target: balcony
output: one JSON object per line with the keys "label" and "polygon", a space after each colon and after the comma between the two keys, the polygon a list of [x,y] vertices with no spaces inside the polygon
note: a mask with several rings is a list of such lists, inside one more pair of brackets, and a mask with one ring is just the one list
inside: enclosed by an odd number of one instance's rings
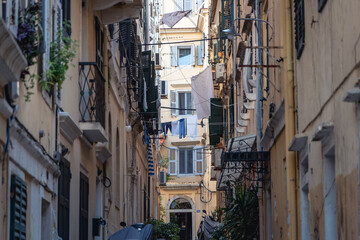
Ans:
{"label": "balcony", "polygon": [[27,61],[23,55],[21,50],[16,42],[16,41],[10,28],[8,28],[6,22],[0,17],[0,43],[1,41],[0,48],[0,86],[4,86],[7,84],[15,81],[19,81],[22,70],[24,70],[27,65]]}
{"label": "balcony", "polygon": [[102,24],[110,24],[118,22],[128,18],[138,18],[140,14],[140,10],[143,6],[142,0],[93,0],[93,10],[99,11]]}
{"label": "balcony", "polygon": [[97,65],[96,62],[80,62],[79,64],[80,68],[79,77],[80,97],[79,101],[80,121],[80,127],[83,132],[83,134],[89,141],[94,142],[107,142],[107,140],[104,128],[105,128],[105,79],[102,74]]}

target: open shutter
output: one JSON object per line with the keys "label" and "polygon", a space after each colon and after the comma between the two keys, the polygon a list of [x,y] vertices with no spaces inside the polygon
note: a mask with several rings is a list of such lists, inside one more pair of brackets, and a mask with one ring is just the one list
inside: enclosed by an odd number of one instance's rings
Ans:
{"label": "open shutter", "polygon": [[175,46],[171,46],[171,54],[170,52],[171,58],[171,66],[178,66],[177,55],[177,47]]}
{"label": "open shutter", "polygon": [[191,45],[191,65],[195,65],[195,45]]}
{"label": "open shutter", "polygon": [[183,11],[183,1],[185,0],[176,0],[176,11]]}
{"label": "open shutter", "polygon": [[192,0],[183,0],[184,2],[184,6],[183,11],[192,10]]}
{"label": "open shutter", "polygon": [[203,56],[202,51],[202,45],[198,45],[197,48],[197,65],[203,65],[203,59],[202,54]]}
{"label": "open shutter", "polygon": [[178,110],[174,108],[177,108],[177,92],[175,90],[171,90],[170,93],[171,109],[172,107],[171,111],[171,115],[173,116],[177,116],[178,114]]}
{"label": "open shutter", "polygon": [[194,151],[193,155],[194,157],[195,171],[195,175],[203,175],[204,171],[204,160],[203,147],[194,147]]}
{"label": "open shutter", "polygon": [[168,165],[168,170],[170,175],[176,175],[177,171],[177,149],[175,148],[169,148],[168,153],[169,162]]}

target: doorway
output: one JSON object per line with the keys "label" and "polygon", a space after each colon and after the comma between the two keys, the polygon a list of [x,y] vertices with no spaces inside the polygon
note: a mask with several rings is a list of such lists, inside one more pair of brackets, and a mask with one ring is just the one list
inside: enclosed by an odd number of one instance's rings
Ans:
{"label": "doorway", "polygon": [[192,239],[192,213],[190,212],[176,212],[170,214],[170,222],[176,223],[179,226],[180,230],[180,240],[185,240]]}

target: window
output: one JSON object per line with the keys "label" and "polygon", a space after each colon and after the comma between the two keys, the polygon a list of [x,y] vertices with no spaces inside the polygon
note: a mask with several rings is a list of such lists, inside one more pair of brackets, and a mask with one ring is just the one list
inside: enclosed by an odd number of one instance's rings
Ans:
{"label": "window", "polygon": [[68,27],[67,25],[64,33],[66,33],[69,37],[71,34],[71,25],[70,27],[71,19],[71,0],[61,0],[62,8],[62,19],[63,21],[68,23],[69,25]]}
{"label": "window", "polygon": [[192,109],[192,103],[191,92],[179,92],[178,95],[178,101],[179,115],[190,115],[192,114],[192,110],[186,110],[188,109]]}
{"label": "window", "polygon": [[295,8],[295,45],[297,53],[297,59],[300,59],[302,52],[304,48],[305,32],[305,21],[304,4],[304,0],[295,0],[294,6]]}
{"label": "window", "polygon": [[185,91],[181,91],[171,90],[170,93],[171,109],[172,107],[171,112],[172,116],[183,115],[192,115],[194,111],[190,109],[193,109],[192,99],[191,92]]}
{"label": "window", "polygon": [[197,0],[196,4],[197,2],[197,8],[198,12],[200,9],[201,8],[199,7],[204,8],[204,4],[203,6],[204,0]]}
{"label": "window", "polygon": [[190,45],[186,46],[171,46],[171,54],[170,52],[171,58],[171,66],[184,66],[195,65],[195,46],[193,45]]}
{"label": "window", "polygon": [[321,12],[326,4],[327,2],[327,0],[318,0],[318,12]]}
{"label": "window", "polygon": [[176,3],[176,7],[177,11],[183,11],[192,10],[192,0],[177,0]]}
{"label": "window", "polygon": [[88,178],[82,173],[80,173],[80,207],[79,226],[79,240],[87,240],[88,238],[88,207],[89,187]]}
{"label": "window", "polygon": [[2,6],[1,4],[2,10],[2,17],[6,23],[7,26],[14,35],[15,36],[17,36],[17,31],[19,12],[19,0],[2,0]]}
{"label": "window", "polygon": [[168,94],[168,82],[166,81],[161,81],[161,96],[167,96]]}
{"label": "window", "polygon": [[179,149],[179,174],[193,174],[193,149]]}
{"label": "window", "polygon": [[10,212],[10,240],[26,240],[26,226],[27,196],[27,187],[25,182],[19,177],[13,174],[11,177]]}
{"label": "window", "polygon": [[203,147],[195,147],[193,148],[169,148],[169,154],[168,152],[169,162],[168,169],[170,175],[185,175],[189,174],[202,175],[204,171],[204,162]]}
{"label": "window", "polygon": [[69,238],[69,224],[70,194],[70,178],[71,180],[70,164],[69,162],[62,158],[59,165],[61,174],[59,177],[58,188],[58,231],[59,237],[64,240],[68,240]]}

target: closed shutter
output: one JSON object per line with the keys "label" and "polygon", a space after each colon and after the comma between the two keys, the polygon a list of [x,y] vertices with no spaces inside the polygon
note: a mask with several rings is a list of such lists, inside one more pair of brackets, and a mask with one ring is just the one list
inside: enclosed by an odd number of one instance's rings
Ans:
{"label": "closed shutter", "polygon": [[191,45],[191,65],[193,65],[194,67],[195,63],[195,45]]}
{"label": "closed shutter", "polygon": [[203,147],[194,147],[194,157],[195,171],[195,175],[203,175],[204,171],[204,156],[203,151],[204,151]]}
{"label": "closed shutter", "polygon": [[171,109],[172,107],[171,111],[171,115],[173,116],[177,116],[178,114],[178,110],[174,108],[177,108],[177,92],[175,90],[171,90],[170,93]]}
{"label": "closed shutter", "polygon": [[11,175],[11,187],[10,210],[10,240],[26,240],[26,222],[27,200],[27,187],[25,182],[19,177],[15,175]]}
{"label": "closed shutter", "polygon": [[304,0],[296,0],[294,1],[295,15],[295,45],[297,53],[297,58],[298,60],[301,56],[302,52],[304,48],[305,32],[305,21],[304,4]]}
{"label": "closed shutter", "polygon": [[68,240],[69,238],[69,225],[70,217],[69,219],[70,199],[70,178],[71,180],[70,164],[69,162],[63,159],[62,158],[59,165],[61,174],[59,178],[58,187],[58,231],[59,237],[60,237],[64,240]]}
{"label": "closed shutter", "polygon": [[211,105],[211,115],[209,119],[209,131],[210,145],[215,145],[220,142],[220,138],[223,134],[223,107],[222,102],[220,98],[212,98],[210,99]]}
{"label": "closed shutter", "polygon": [[82,173],[80,173],[80,204],[79,225],[79,240],[88,240],[88,207],[89,187],[88,178]]}
{"label": "closed shutter", "polygon": [[169,148],[168,153],[169,162],[168,163],[168,170],[170,175],[176,175],[177,171],[177,149],[175,148]]}
{"label": "closed shutter", "polygon": [[202,45],[198,45],[197,48],[197,65],[203,65],[203,58],[202,49]]}
{"label": "closed shutter", "polygon": [[177,58],[178,60],[177,47],[175,46],[171,46],[171,54],[170,52],[171,58],[171,66],[178,66],[178,63]]}

